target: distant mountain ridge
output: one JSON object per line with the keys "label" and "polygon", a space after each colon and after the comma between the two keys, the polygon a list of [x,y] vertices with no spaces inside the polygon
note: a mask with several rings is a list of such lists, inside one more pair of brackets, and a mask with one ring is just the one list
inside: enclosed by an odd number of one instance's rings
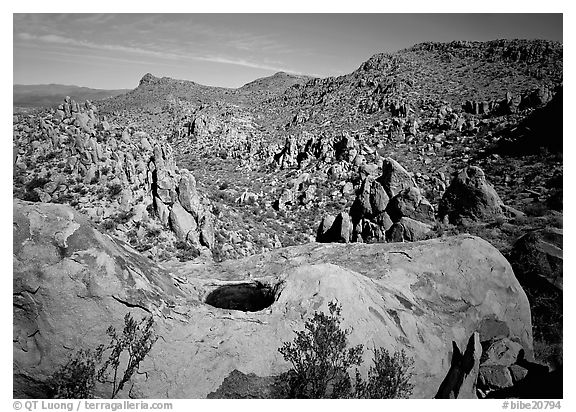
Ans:
{"label": "distant mountain ridge", "polygon": [[111,90],[101,89],[96,89],[72,85],[50,84],[24,85],[17,84],[13,86],[13,107],[39,108],[42,107],[54,107],[61,103],[66,96],[69,96],[75,100],[80,101],[88,100],[95,101],[117,96],[123,94],[127,93],[130,89],[115,89]]}

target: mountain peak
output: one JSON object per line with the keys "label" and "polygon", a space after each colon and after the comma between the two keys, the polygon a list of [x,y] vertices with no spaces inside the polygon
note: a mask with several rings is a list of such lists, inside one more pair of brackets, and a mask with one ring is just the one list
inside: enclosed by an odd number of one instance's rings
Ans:
{"label": "mountain peak", "polygon": [[146,73],[142,78],[139,83],[139,85],[145,84],[148,83],[155,83],[159,81],[160,79],[150,73]]}

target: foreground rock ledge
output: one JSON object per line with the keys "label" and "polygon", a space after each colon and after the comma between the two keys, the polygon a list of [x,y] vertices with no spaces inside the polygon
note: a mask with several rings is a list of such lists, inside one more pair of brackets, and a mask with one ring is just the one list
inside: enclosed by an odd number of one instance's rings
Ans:
{"label": "foreground rock ledge", "polygon": [[[310,244],[282,249],[236,261],[156,265],[125,244],[95,230],[84,217],[66,205],[31,203],[14,200],[14,296],[13,303],[14,397],[44,397],[46,388],[44,382],[71,352],[79,348],[93,348],[104,341],[107,326],[122,327],[124,313],[131,312],[135,318],[153,314],[160,337],[131,383],[120,396],[155,398],[202,398],[215,391],[233,370],[264,376],[277,375],[289,369],[277,350],[283,341],[293,340],[294,333],[315,310],[326,310],[329,300],[337,299],[342,304],[345,327],[352,328],[351,344],[363,343],[366,347],[363,373],[370,364],[372,346],[382,346],[392,350],[404,349],[414,360],[414,398],[433,398],[451,366],[453,341],[462,349],[476,330],[483,341],[502,334],[519,343],[530,353],[532,348],[531,322],[528,301],[508,263],[496,249],[482,239],[467,235],[412,243],[390,244]],[[207,300],[217,306],[241,308],[248,311],[219,308],[203,303]],[[474,390],[465,390],[459,397],[474,397]],[[97,388],[99,396],[107,396],[106,388]]]}

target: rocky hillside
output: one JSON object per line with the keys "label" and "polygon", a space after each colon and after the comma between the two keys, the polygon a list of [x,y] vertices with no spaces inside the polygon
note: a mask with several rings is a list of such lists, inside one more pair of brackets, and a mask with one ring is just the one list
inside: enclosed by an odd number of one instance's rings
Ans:
{"label": "rocky hillside", "polygon": [[[94,286],[93,332],[106,328],[97,321],[109,316],[107,301],[119,308],[111,318],[116,324],[131,307],[157,318],[164,338],[131,391],[139,396],[205,397],[256,396],[248,387],[255,382],[258,389],[287,369],[276,350],[307,317],[334,297],[343,303],[346,324],[363,326],[352,333],[353,341],[407,350],[416,361],[415,397],[459,397],[453,378],[460,365],[449,356],[458,349],[472,364],[460,397],[524,397],[537,387],[546,396],[558,395],[562,361],[562,237],[563,215],[562,44],[547,41],[501,40],[486,42],[423,43],[394,53],[376,54],[349,75],[322,79],[278,73],[233,90],[145,74],[135,91],[95,104],[67,99],[56,109],[14,116],[14,178],[15,238],[23,241],[15,255],[15,275],[25,284],[18,298],[33,300],[15,304],[15,320],[23,328],[15,349],[19,382],[32,382],[36,392],[17,389],[27,396],[41,396],[43,382],[62,354],[63,340],[75,340],[73,318],[53,300],[50,284],[31,279],[29,246],[58,245],[60,253],[38,270],[50,270],[52,264],[70,266],[78,276],[90,270],[88,254],[105,256],[111,286]],[[79,226],[94,249],[68,248]],[[45,324],[29,326],[40,315],[30,309],[44,298],[47,310]],[[125,282],[122,262],[130,261],[139,280]],[[28,327],[39,329],[46,340],[27,340]],[[54,355],[34,364],[34,344],[42,354],[54,350]],[[52,227],[52,220],[70,228],[51,232],[29,227]],[[186,366],[175,381],[163,379],[182,364]],[[243,304],[235,306],[217,296],[236,296]],[[74,275],[65,279],[71,290],[81,288]],[[97,335],[84,334],[83,346],[95,344]],[[183,358],[182,351],[195,352],[198,359]],[[267,308],[245,309],[265,300]],[[215,345],[233,339],[235,347]],[[22,230],[38,235],[27,240]],[[60,320],[61,331],[49,328]]]}
{"label": "rocky hillside", "polygon": [[[335,78],[310,80],[304,87],[293,87],[287,90],[284,96],[276,98],[273,107],[280,104],[292,112],[296,110],[317,126],[327,121],[353,121],[361,119],[363,114],[386,112],[403,117],[423,115],[428,116],[445,105],[458,109],[484,114],[494,111],[498,102],[506,97],[510,100],[521,99],[521,95],[543,86],[554,88],[562,82],[562,47],[559,43],[544,41],[518,41],[499,40],[490,42],[423,43],[399,52],[374,55],[351,74]],[[475,101],[484,106],[477,110],[473,109]],[[341,115],[341,120],[333,116],[334,111]],[[516,107],[523,102],[517,100]],[[467,109],[467,102],[471,103]]]}
{"label": "rocky hillside", "polygon": [[249,101],[252,100],[260,101],[275,97],[276,95],[281,94],[290,87],[294,86],[298,87],[303,85],[313,78],[312,76],[296,75],[283,72],[278,72],[271,76],[260,78],[246,84],[238,89],[237,92],[240,96]]}

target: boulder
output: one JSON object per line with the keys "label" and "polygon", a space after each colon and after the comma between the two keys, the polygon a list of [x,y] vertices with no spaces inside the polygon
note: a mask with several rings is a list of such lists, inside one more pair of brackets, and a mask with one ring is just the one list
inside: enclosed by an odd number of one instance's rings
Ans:
{"label": "boulder", "polygon": [[506,366],[498,365],[492,365],[490,366],[482,366],[479,371],[479,375],[478,384],[479,388],[491,391],[512,387],[513,383],[512,377],[510,371]]}
{"label": "boulder", "polygon": [[508,367],[515,363],[522,348],[521,344],[513,341],[505,337],[494,339],[489,340],[484,343],[485,348],[482,354],[481,362],[483,366],[498,365],[502,365]]}
{"label": "boulder", "polygon": [[155,197],[154,200],[154,205],[156,213],[156,214],[160,220],[163,225],[167,226],[169,222],[170,210],[167,205],[162,202],[159,198]]}
{"label": "boulder", "polygon": [[382,238],[381,233],[388,229],[392,224],[388,215],[385,211],[388,204],[389,198],[385,190],[379,182],[368,176],[364,180],[353,204],[350,209],[350,215],[355,228],[352,236],[353,240],[367,241],[368,239],[379,240]]}
{"label": "boulder", "polygon": [[210,213],[204,213],[201,218],[199,226],[200,228],[200,237],[199,239],[201,244],[211,249],[215,246],[214,221],[214,216]]}
{"label": "boulder", "polygon": [[493,187],[487,181],[483,170],[475,166],[469,166],[458,173],[449,186],[443,196],[439,204],[439,216],[442,220],[446,215],[450,223],[454,224],[458,224],[468,221],[485,221],[504,216],[502,207],[503,203]]}
{"label": "boulder", "polygon": [[547,228],[535,230],[525,234],[515,242],[509,255],[509,259],[514,269],[516,276],[523,282],[534,284],[537,283],[546,282],[559,290],[563,290],[563,230],[555,228]]}
{"label": "boulder", "polygon": [[303,193],[299,196],[299,200],[302,205],[306,205],[313,201],[316,197],[317,186],[315,185],[309,185]]}
{"label": "boulder", "polygon": [[258,199],[258,195],[254,193],[246,191],[244,191],[236,200],[235,198],[235,202],[241,204],[239,205],[248,204],[254,204],[256,203]]}
{"label": "boulder", "polygon": [[329,215],[325,215],[319,226],[317,233],[316,241],[320,243],[347,243],[351,241],[353,226],[349,215],[345,212],[341,212],[334,218]]}
{"label": "boulder", "polygon": [[182,241],[186,241],[190,232],[195,232],[197,228],[197,223],[193,216],[184,209],[180,203],[175,203],[172,207],[170,211],[169,218],[170,225],[175,234],[178,239]]}
{"label": "boulder", "polygon": [[350,210],[350,214],[355,222],[356,222],[365,217],[371,217],[373,213],[372,209],[372,205],[370,193],[373,180],[368,176],[363,182],[357,195],[352,205]]}
{"label": "boulder", "polygon": [[412,242],[425,239],[432,230],[432,226],[407,217],[403,217],[392,225],[386,232],[386,239],[390,242]]}
{"label": "boulder", "polygon": [[[532,347],[530,311],[527,299],[505,258],[485,240],[467,235],[406,244],[310,244],[279,249],[235,261],[155,264],[124,243],[97,232],[82,215],[65,205],[15,201],[13,215],[13,352],[14,398],[46,397],[46,382],[76,349],[92,349],[107,342],[105,330],[110,326],[122,329],[124,315],[130,312],[135,319],[152,316],[156,333],[160,336],[126,387],[118,394],[118,398],[203,398],[219,389],[233,370],[262,377],[279,376],[291,367],[276,350],[285,342],[292,341],[315,311],[327,312],[327,303],[337,299],[342,307],[342,327],[350,329],[349,343],[386,348],[391,351],[404,350],[413,361],[413,398],[433,398],[450,370],[453,357],[453,341],[462,349],[476,331],[481,336],[487,322],[498,322],[505,326],[509,338],[520,343],[530,354]],[[373,354],[367,349],[359,372],[365,376]],[[95,397],[109,397],[110,387],[99,383],[95,389]],[[460,389],[458,397],[473,397],[469,390]]]}
{"label": "boulder", "polygon": [[389,198],[392,198],[405,189],[418,186],[408,172],[396,161],[393,159],[388,157],[383,160],[382,171],[382,175],[377,180],[384,188]]}
{"label": "boulder", "polygon": [[245,374],[235,369],[226,377],[219,388],[207,396],[208,399],[282,399],[287,391],[282,391],[282,386],[278,377],[262,377],[258,376],[253,373]]}
{"label": "boulder", "polygon": [[354,194],[355,190],[354,189],[354,185],[350,182],[346,182],[342,188],[342,194],[345,195],[350,195]]}
{"label": "boulder", "polygon": [[292,190],[288,188],[284,188],[281,193],[280,197],[277,201],[277,210],[286,210],[286,206],[289,205],[293,205],[295,200],[294,192]]}
{"label": "boulder", "polygon": [[184,169],[181,174],[180,180],[178,186],[178,197],[179,201],[183,208],[197,218],[198,217],[201,206],[200,198],[197,191],[196,186],[196,181],[192,173]]}
{"label": "boulder", "polygon": [[[372,242],[385,241],[385,233],[386,229],[384,221],[384,226],[373,222],[366,219],[362,219],[358,224],[354,226],[352,241],[355,242]],[[390,225],[392,224],[390,221]]]}
{"label": "boulder", "polygon": [[328,239],[329,231],[334,223],[335,219],[333,215],[324,215],[324,216],[318,228],[317,233],[316,240],[317,242],[326,243],[330,242]]}
{"label": "boulder", "polygon": [[333,235],[336,242],[344,243],[348,243],[350,240],[352,232],[352,225],[349,214],[345,212],[342,212],[336,216],[334,223],[332,227]]}
{"label": "boulder", "polygon": [[434,210],[432,206],[428,201],[421,193],[417,187],[410,187],[403,190],[390,200],[387,206],[386,211],[390,217],[394,222],[398,221],[403,217],[411,218],[416,220],[430,222],[434,220]]}

